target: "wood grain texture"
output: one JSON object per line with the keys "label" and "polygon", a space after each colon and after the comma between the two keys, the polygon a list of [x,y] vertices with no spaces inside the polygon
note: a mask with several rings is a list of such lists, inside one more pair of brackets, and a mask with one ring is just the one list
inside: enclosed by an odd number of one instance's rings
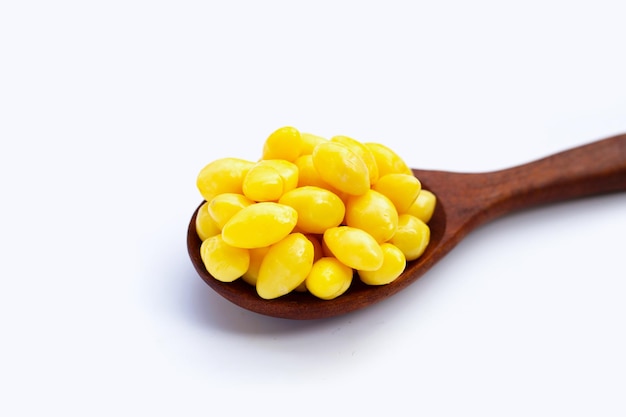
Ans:
{"label": "wood grain texture", "polygon": [[470,232],[482,224],[512,212],[540,205],[626,190],[626,134],[598,141],[562,152],[522,165],[503,170],[481,173],[463,173],[413,169],[414,173],[425,189],[431,190],[438,197],[437,206],[429,225],[431,229],[431,241],[424,254],[418,259],[408,263],[405,272],[395,282],[384,286],[368,286],[355,279],[350,289],[343,295],[333,300],[320,300],[307,293],[292,293],[274,300],[263,300],[256,293],[255,289],[241,280],[230,283],[221,283],[208,274],[200,257],[200,241],[195,230],[196,209],[190,221],[187,233],[187,245],[191,261],[201,278],[221,296],[245,309],[269,316],[291,319],[320,319],[343,314],[363,308],[392,296],[417,280],[452,249]]}

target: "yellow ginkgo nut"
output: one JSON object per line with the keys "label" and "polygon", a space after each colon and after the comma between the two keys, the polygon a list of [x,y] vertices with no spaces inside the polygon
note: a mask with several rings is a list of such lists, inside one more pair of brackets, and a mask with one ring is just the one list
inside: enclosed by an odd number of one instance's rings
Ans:
{"label": "yellow ginkgo nut", "polygon": [[313,134],[303,132],[301,135],[303,146],[302,146],[300,155],[310,155],[315,146],[320,143],[327,141],[327,139]]}
{"label": "yellow ginkgo nut", "polygon": [[436,205],[436,196],[430,191],[422,189],[414,202],[407,211],[407,213],[413,215],[421,220],[426,223],[430,221],[434,212]]}
{"label": "yellow ginkgo nut", "polygon": [[281,159],[293,162],[300,155],[303,144],[301,135],[297,128],[286,126],[278,129],[271,134],[266,140],[263,147],[262,159]]}
{"label": "yellow ginkgo nut", "polygon": [[286,193],[279,199],[279,203],[287,205],[294,208],[298,212],[297,228],[305,233],[322,234],[327,228],[338,226],[343,221],[345,213],[345,206],[342,200],[335,194],[327,190],[313,186],[299,187]]}
{"label": "yellow ginkgo nut", "polygon": [[284,295],[292,291],[304,282],[310,271],[313,264],[314,254],[313,244],[302,233],[293,233],[286,237],[282,240],[270,246],[261,263],[258,273],[256,284],[256,290],[260,297],[266,299],[273,299]]}
{"label": "yellow ginkgo nut", "polygon": [[312,161],[322,180],[341,191],[351,195],[363,195],[370,187],[370,178],[367,166],[363,159],[349,148],[343,144],[336,142],[329,141],[320,143],[313,149],[312,156]]}
{"label": "yellow ginkgo nut", "polygon": [[203,241],[210,237],[214,236],[220,233],[221,229],[216,223],[213,219],[208,210],[209,204],[208,202],[204,202],[199,208],[196,215],[195,225],[197,234],[199,238]]}
{"label": "yellow ginkgo nut", "polygon": [[246,207],[235,213],[225,225],[221,232],[222,236],[227,243],[233,246],[243,248],[257,248],[271,245],[285,238],[293,229],[297,222],[297,214],[296,210],[289,206],[272,202],[261,202]]}
{"label": "yellow ginkgo nut", "polygon": [[254,204],[254,202],[242,194],[230,193],[225,193],[215,196],[208,204],[208,212],[220,231],[230,218],[241,209],[250,205]]}
{"label": "yellow ginkgo nut", "polygon": [[257,162],[256,166],[268,166],[276,170],[282,179],[283,181],[283,193],[292,190],[298,186],[298,179],[299,173],[297,165],[294,163],[286,160],[274,159],[268,160],[262,160]]}
{"label": "yellow ginkgo nut", "polygon": [[397,173],[387,174],[379,178],[378,182],[372,188],[381,193],[391,200],[399,213],[404,213],[408,211],[410,207],[416,200],[421,190],[421,183],[414,175]]}
{"label": "yellow ginkgo nut", "polygon": [[205,166],[198,174],[196,182],[197,187],[200,193],[206,201],[209,201],[219,194],[228,192],[241,194],[242,190],[243,180],[247,173],[256,163],[238,158],[222,158],[213,161]]}
{"label": "yellow ginkgo nut", "polygon": [[387,243],[382,243],[381,247],[384,256],[383,265],[378,270],[372,271],[358,271],[358,273],[360,280],[369,285],[385,285],[391,283],[401,275],[406,266],[406,258],[401,250],[393,244]]}
{"label": "yellow ginkgo nut", "polygon": [[313,265],[310,272],[305,281],[306,287],[310,293],[319,298],[326,300],[330,300],[336,298],[344,293],[350,287],[354,274],[353,269],[347,266],[334,257],[323,257],[316,261]]}
{"label": "yellow ginkgo nut", "polygon": [[370,184],[375,184],[379,177],[379,170],[374,156],[369,148],[364,144],[348,136],[338,135],[340,136],[335,136],[330,139],[333,142],[340,143],[346,146],[362,159],[366,165],[368,170]]}
{"label": "yellow ginkgo nut", "polygon": [[373,142],[367,142],[363,144],[372,152],[379,171],[379,178],[386,174],[395,173],[412,174],[411,170],[402,158],[394,151],[388,147],[382,144]]}
{"label": "yellow ginkgo nut", "polygon": [[281,175],[274,167],[261,164],[255,164],[249,171],[243,180],[242,191],[245,196],[251,200],[259,202],[266,201],[277,201],[284,192],[284,181]]}
{"label": "yellow ginkgo nut", "polygon": [[208,272],[216,279],[223,282],[231,282],[242,276],[248,269],[250,259],[248,250],[229,245],[222,239],[221,235],[216,235],[203,241],[200,250],[201,258]]}
{"label": "yellow ginkgo nut", "polygon": [[349,197],[346,206],[345,224],[365,231],[371,235],[377,242],[381,243],[390,239],[396,232],[398,221],[398,214],[396,209],[392,202],[384,195],[371,189],[362,195]]}
{"label": "yellow ginkgo nut", "polygon": [[348,226],[340,226],[327,229],[324,233],[323,238],[332,255],[346,265],[357,270],[377,270],[382,266],[383,260],[383,253],[378,242],[369,234],[363,230]]}
{"label": "yellow ginkgo nut", "polygon": [[407,261],[411,261],[420,257],[423,253],[430,241],[430,229],[428,225],[416,217],[408,214],[401,214],[398,220],[398,228],[394,236],[390,241],[404,253]]}

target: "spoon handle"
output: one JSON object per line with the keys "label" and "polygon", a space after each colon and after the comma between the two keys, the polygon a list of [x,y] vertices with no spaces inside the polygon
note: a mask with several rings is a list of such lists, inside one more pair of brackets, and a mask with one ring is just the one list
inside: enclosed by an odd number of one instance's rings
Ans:
{"label": "spoon handle", "polygon": [[446,233],[452,242],[456,242],[471,230],[484,223],[511,212],[539,205],[599,194],[626,190],[626,133],[560,152],[538,160],[503,170],[480,173],[456,173],[452,172],[413,170],[418,178],[424,178],[425,189],[431,188],[438,194],[446,212]]}
{"label": "spoon handle", "polygon": [[557,202],[582,197],[626,190],[626,134],[601,140],[571,149],[531,162],[511,168],[481,175],[486,181],[485,186],[490,188],[491,203],[489,209],[489,216],[493,217],[513,211],[541,204]]}

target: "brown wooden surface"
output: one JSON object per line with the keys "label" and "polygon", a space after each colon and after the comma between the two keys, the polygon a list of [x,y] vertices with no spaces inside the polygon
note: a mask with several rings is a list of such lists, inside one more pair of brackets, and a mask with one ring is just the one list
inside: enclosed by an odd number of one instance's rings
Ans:
{"label": "brown wooden surface", "polygon": [[216,280],[207,273],[200,257],[200,240],[195,231],[195,211],[189,224],[187,242],[189,255],[197,272],[206,283],[223,297],[244,308],[264,315],[292,319],[317,319],[331,317],[360,309],[389,297],[415,281],[451,250],[465,236],[479,225],[511,212],[543,204],[626,190],[626,135],[619,135],[565,151],[533,162],[504,170],[482,173],[461,173],[413,169],[425,189],[433,190],[438,199],[436,210],[429,224],[431,229],[431,241],[425,253],[417,260],[409,263],[403,275],[391,284],[384,286],[366,286],[356,278],[347,293],[333,300],[323,301],[305,293],[292,293],[275,300],[263,300],[256,293],[255,289],[241,280],[230,283],[223,283]]}

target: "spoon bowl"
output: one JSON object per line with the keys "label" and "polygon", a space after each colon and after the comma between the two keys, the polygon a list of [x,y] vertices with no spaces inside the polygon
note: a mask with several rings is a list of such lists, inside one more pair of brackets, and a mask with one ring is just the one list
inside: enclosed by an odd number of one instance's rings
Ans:
{"label": "spoon bowl", "polygon": [[200,255],[201,242],[195,230],[196,209],[189,224],[187,235],[187,245],[190,258],[200,277],[214,290],[228,300],[245,309],[269,316],[291,319],[316,319],[332,317],[361,309],[390,297],[417,280],[452,249],[471,231],[482,224],[509,213],[534,206],[601,194],[622,191],[626,191],[626,134],[601,140],[577,147],[525,164],[502,170],[479,173],[466,173],[413,169],[414,175],[420,180],[423,188],[432,191],[437,197],[437,204],[429,225],[431,232],[430,243],[421,257],[408,263],[402,275],[390,284],[379,286],[364,285],[357,277],[346,293],[332,300],[321,300],[307,293],[294,292],[273,300],[265,300],[258,296],[255,288],[240,279],[230,283],[219,282],[207,272]]}

